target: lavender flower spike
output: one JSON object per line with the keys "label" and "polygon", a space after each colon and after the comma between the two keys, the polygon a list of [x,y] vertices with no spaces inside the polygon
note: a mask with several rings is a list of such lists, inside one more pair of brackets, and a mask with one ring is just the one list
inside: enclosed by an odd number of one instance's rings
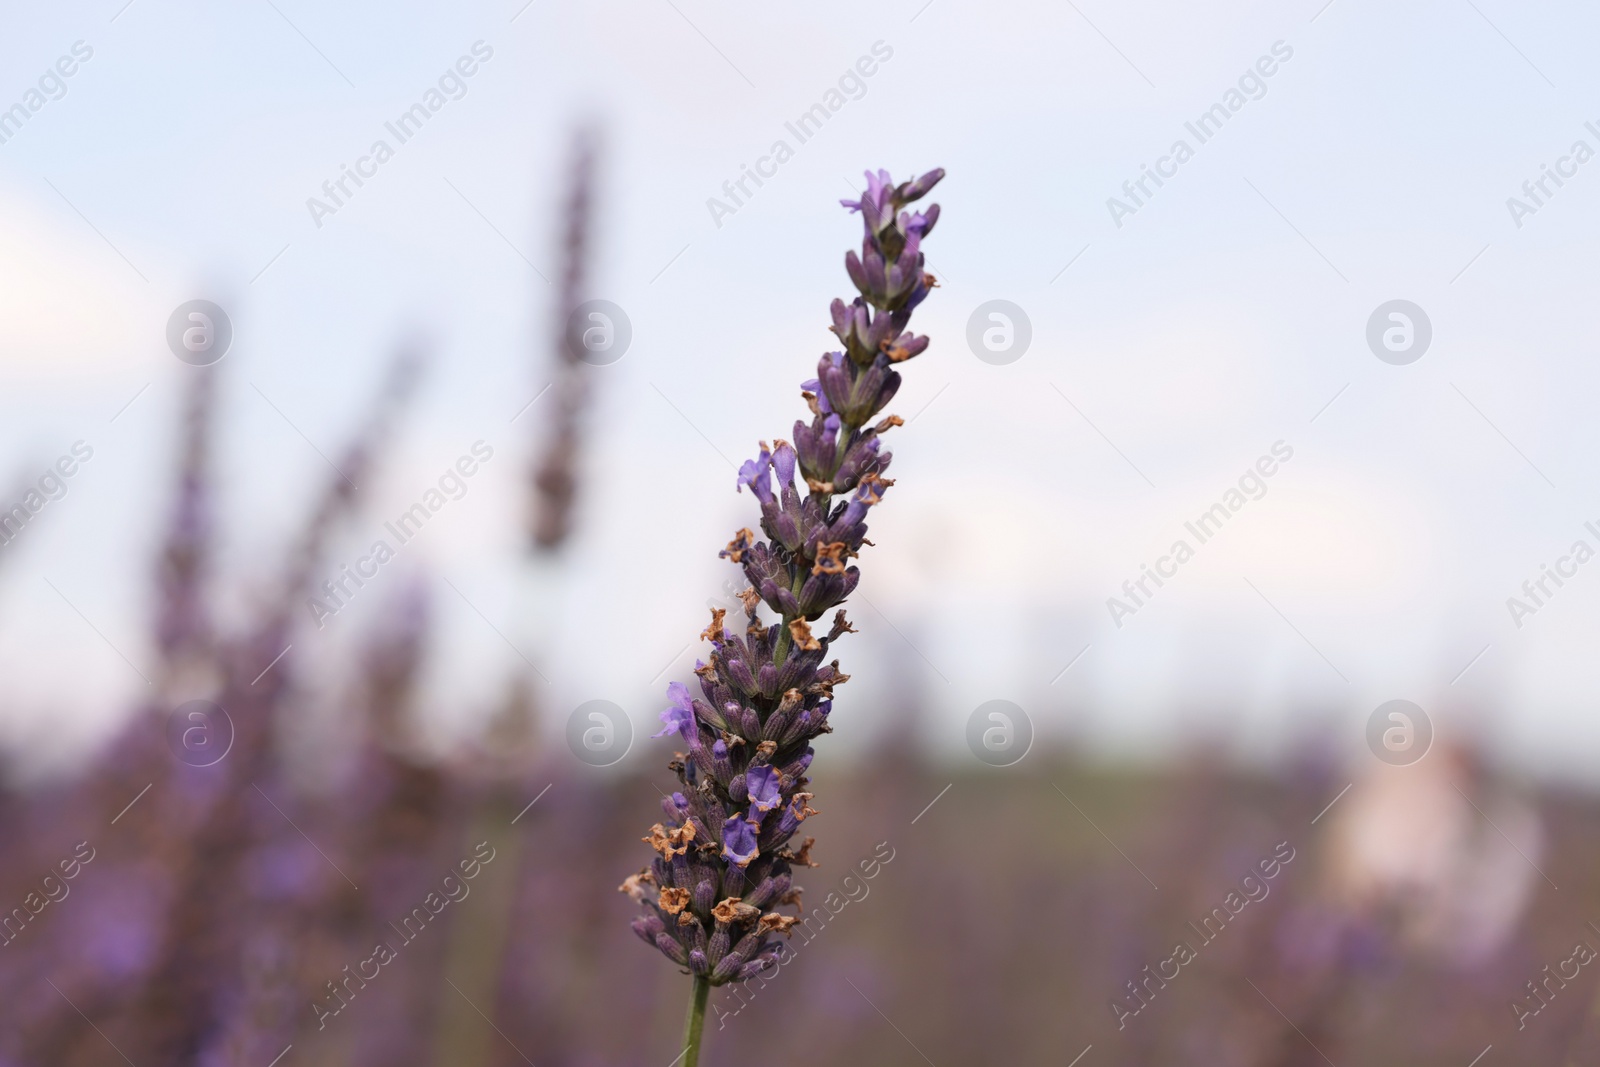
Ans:
{"label": "lavender flower spike", "polygon": [[799,903],[790,868],[811,865],[809,836],[794,850],[789,843],[804,819],[817,814],[806,787],[814,737],[828,732],[833,688],[847,680],[836,661],[822,663],[833,641],[853,629],[840,609],[825,636],[813,632],[812,624],[851,595],[860,577],[854,561],[866,540],[866,517],[893,482],[883,477],[892,456],[881,448],[881,435],[903,421],[892,414],[872,423],[900,387],[897,365],[923,352],[929,341],[907,331],[912,313],[935,284],[919,247],[939,218],[937,204],[918,214],[903,209],[931,190],[945,172],[937,170],[896,186],[885,171],[867,174],[867,192],[844,205],[862,216],[864,235],[860,253],[848,252],[844,266],[860,295],[832,302],[832,329],[843,349],[822,356],[814,379],[801,385],[812,419],[794,423],[792,444],[778,439],[738,470],[738,489],[749,488],[760,508],[763,539],[749,529],[740,530],[720,555],[741,567],[751,586],[741,595],[747,617],[743,635],[725,630],[720,608],[702,635],[713,647],[708,661],[697,667],[702,700],[674,681],[660,736],[677,732],[688,747],[668,764],[683,784],[645,840],[659,855],[621,888],[644,907],[633,930],[695,978],[682,1063],[696,1067],[708,987],[749,978],[776,964],[780,948],[769,938],[799,921],[776,910]]}

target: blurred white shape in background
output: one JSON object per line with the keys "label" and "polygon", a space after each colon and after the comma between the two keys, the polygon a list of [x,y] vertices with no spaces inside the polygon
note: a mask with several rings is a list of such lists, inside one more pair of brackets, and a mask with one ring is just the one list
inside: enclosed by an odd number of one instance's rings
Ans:
{"label": "blurred white shape in background", "polygon": [[1517,927],[1543,874],[1539,869],[1546,839],[1542,819],[1534,807],[1482,772],[1476,752],[1466,746],[1441,743],[1421,761],[1407,766],[1374,765],[1375,769],[1355,787],[1347,805],[1335,813],[1331,855],[1336,891],[1346,906],[1363,913],[1386,913],[1398,921],[1401,937],[1418,948],[1456,966],[1469,967],[1484,962],[1502,946]]}

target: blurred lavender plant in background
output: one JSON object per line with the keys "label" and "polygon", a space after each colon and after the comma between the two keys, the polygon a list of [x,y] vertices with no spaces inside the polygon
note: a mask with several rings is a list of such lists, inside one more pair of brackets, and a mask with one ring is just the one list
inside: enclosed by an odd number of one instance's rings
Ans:
{"label": "blurred lavender plant in background", "polygon": [[542,455],[534,468],[530,529],[534,546],[547,551],[557,548],[570,533],[578,473],[576,469],[583,418],[591,392],[584,363],[571,340],[571,323],[585,297],[591,242],[592,210],[597,131],[584,127],[573,136],[570,186],[564,213],[561,272],[557,292],[552,385],[554,412],[545,429]]}

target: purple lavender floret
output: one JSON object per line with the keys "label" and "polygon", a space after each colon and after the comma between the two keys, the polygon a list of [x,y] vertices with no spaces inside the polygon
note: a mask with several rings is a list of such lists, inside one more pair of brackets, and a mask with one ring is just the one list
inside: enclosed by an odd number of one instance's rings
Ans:
{"label": "purple lavender floret", "polygon": [[826,636],[813,633],[811,625],[850,596],[860,579],[855,560],[867,538],[866,518],[893,482],[883,477],[892,456],[881,448],[882,435],[903,421],[891,414],[873,423],[901,385],[897,365],[925,351],[929,341],[907,331],[912,312],[935,286],[919,246],[938,220],[937,204],[918,214],[903,209],[930,191],[945,172],[937,170],[896,186],[885,171],[867,174],[867,190],[859,200],[842,202],[863,218],[861,253],[848,252],[845,266],[860,295],[831,305],[832,330],[843,348],[820,357],[815,378],[800,387],[813,417],[794,423],[793,442],[766,443],[738,471],[737,488],[749,488],[760,508],[762,536],[743,528],[719,555],[740,566],[751,585],[741,596],[747,618],[742,636],[724,628],[721,608],[701,636],[713,646],[708,662],[697,663],[700,697],[674,681],[659,737],[677,732],[688,748],[669,763],[683,787],[661,803],[665,817],[644,839],[658,854],[651,864],[619,887],[643,907],[632,929],[675,963],[713,985],[746,979],[773,965],[780,954],[767,935],[786,932],[799,920],[774,909],[800,905],[790,870],[811,865],[809,836],[794,850],[789,842],[814,811],[805,775],[815,754],[810,742],[828,731],[834,687],[848,680],[835,661],[823,664],[831,644],[853,628],[839,609]]}
{"label": "purple lavender floret", "polygon": [[751,820],[737,815],[728,818],[722,828],[723,858],[740,867],[748,865],[758,854],[756,832]]}
{"label": "purple lavender floret", "polygon": [[765,813],[776,807],[782,802],[780,773],[769,765],[761,765],[750,768],[746,773],[747,797],[750,806],[748,820],[752,825],[759,825]]}
{"label": "purple lavender floret", "polygon": [[687,687],[678,682],[669,683],[669,695],[674,702],[672,706],[662,711],[659,716],[665,727],[651,738],[659,738],[671,733],[678,733],[687,740],[693,719],[693,712]]}

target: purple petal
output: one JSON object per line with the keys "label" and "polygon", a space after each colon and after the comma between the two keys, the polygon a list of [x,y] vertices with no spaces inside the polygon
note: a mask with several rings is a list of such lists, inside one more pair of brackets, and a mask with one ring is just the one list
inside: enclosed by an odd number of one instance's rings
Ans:
{"label": "purple petal", "polygon": [[750,805],[750,816],[753,821],[759,822],[760,814],[775,808],[782,800],[779,785],[779,775],[773,767],[765,765],[751,768],[746,772],[746,781]]}
{"label": "purple petal", "polygon": [[748,486],[761,503],[773,503],[774,499],[770,483],[771,454],[764,447],[756,459],[744,461],[739,470],[737,480],[739,486]]}
{"label": "purple petal", "polygon": [[674,704],[660,713],[660,719],[665,727],[651,737],[659,738],[673,732],[678,733],[687,741],[695,722],[691,698],[685,685],[680,682],[671,682],[668,688],[668,694]]}
{"label": "purple petal", "polygon": [[786,443],[779,446],[773,454],[773,466],[777,474],[780,487],[786,487],[792,484],[796,463],[796,454],[792,447]]}
{"label": "purple petal", "polygon": [[689,807],[686,797],[680,792],[674,792],[671,796],[662,798],[662,809],[674,826],[681,825],[688,815]]}
{"label": "purple petal", "polygon": [[743,817],[736,815],[726,820],[722,828],[723,856],[731,862],[740,867],[747,866],[758,854],[755,830]]}
{"label": "purple petal", "polygon": [[901,191],[901,198],[903,202],[910,202],[921,198],[931,191],[946,174],[942,167],[928,172],[906,185]]}

